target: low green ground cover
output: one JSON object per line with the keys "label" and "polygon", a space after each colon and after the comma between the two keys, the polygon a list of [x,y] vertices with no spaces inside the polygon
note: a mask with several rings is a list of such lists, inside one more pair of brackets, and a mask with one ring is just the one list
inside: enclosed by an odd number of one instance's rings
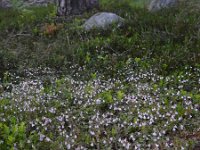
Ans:
{"label": "low green ground cover", "polygon": [[120,28],[113,27],[107,31],[94,30],[86,33],[81,26],[87,18],[95,12],[89,12],[82,15],[65,18],[55,18],[55,7],[50,5],[44,8],[14,9],[0,10],[0,114],[0,149],[91,149],[191,149],[200,139],[200,112],[200,22],[198,5],[182,5],[177,8],[167,9],[152,13],[143,8],[145,4],[138,1],[133,2],[112,0],[113,1],[101,1],[100,11],[112,11],[126,19],[125,25]]}

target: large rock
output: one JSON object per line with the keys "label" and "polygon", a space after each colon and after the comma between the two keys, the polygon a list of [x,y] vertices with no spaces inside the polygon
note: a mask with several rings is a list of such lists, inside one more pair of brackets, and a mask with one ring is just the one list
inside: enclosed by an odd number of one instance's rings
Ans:
{"label": "large rock", "polygon": [[102,13],[98,13],[89,18],[83,25],[84,29],[88,31],[94,28],[101,29],[105,30],[112,26],[114,24],[116,24],[118,26],[122,26],[124,22],[124,19],[121,17],[113,13],[103,12]]}
{"label": "large rock", "polygon": [[157,11],[164,8],[167,8],[176,6],[178,4],[178,0],[152,0],[148,7],[148,10],[151,11]]}
{"label": "large rock", "polygon": [[11,2],[8,0],[0,0],[0,8],[11,8],[12,6]]}

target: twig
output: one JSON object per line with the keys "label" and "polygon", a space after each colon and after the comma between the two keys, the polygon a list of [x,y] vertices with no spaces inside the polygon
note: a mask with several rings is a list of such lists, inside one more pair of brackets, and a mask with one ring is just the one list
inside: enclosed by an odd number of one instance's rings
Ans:
{"label": "twig", "polygon": [[31,36],[31,34],[23,34],[22,33],[14,35],[14,37],[17,36]]}

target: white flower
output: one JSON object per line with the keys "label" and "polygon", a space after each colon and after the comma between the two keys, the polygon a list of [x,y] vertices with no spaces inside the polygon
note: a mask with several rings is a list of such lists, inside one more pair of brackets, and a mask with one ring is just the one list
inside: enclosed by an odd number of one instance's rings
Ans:
{"label": "white flower", "polygon": [[107,143],[105,139],[103,142],[103,144],[106,144]]}
{"label": "white flower", "polygon": [[[27,140],[27,143],[31,143],[31,141],[29,140]],[[1,143],[0,142],[0,144],[1,144]]]}
{"label": "white flower", "polygon": [[130,149],[130,143],[128,143],[125,145],[126,149]]}
{"label": "white flower", "polygon": [[184,126],[182,125],[180,125],[180,129],[183,130],[184,128]]}
{"label": "white flower", "polygon": [[177,128],[177,126],[175,125],[172,130],[175,132]]}
{"label": "white flower", "polygon": [[156,134],[155,132],[151,135],[156,136],[157,136],[157,132]]}
{"label": "white flower", "polygon": [[180,121],[184,118],[181,117],[179,117],[178,120]]}
{"label": "white flower", "polygon": [[42,119],[44,120],[44,124],[41,125],[45,126],[53,121],[49,118],[43,117]]}
{"label": "white flower", "polygon": [[129,137],[134,141],[135,141],[135,137],[132,135]]}
{"label": "white flower", "polygon": [[157,144],[154,145],[158,148],[159,148],[159,145]]}
{"label": "white flower", "polygon": [[95,132],[91,131],[90,130],[90,133],[93,137],[95,134]]}
{"label": "white flower", "polygon": [[38,140],[43,141],[45,137],[45,135],[41,134],[40,134],[40,139]]}
{"label": "white flower", "polygon": [[71,145],[69,144],[67,144],[67,149],[70,150],[71,149]]}
{"label": "white flower", "polygon": [[65,117],[59,116],[55,118],[57,119],[57,120],[61,122],[62,122],[64,118]]}
{"label": "white flower", "polygon": [[48,142],[50,142],[52,140],[48,137],[47,137],[44,139]]}
{"label": "white flower", "polygon": [[99,99],[97,99],[96,102],[97,105],[101,104],[101,100]]}
{"label": "white flower", "polygon": [[185,150],[185,148],[183,147],[181,147],[181,150]]}
{"label": "white flower", "polygon": [[56,112],[55,108],[51,107],[49,110],[50,113],[55,113]]}

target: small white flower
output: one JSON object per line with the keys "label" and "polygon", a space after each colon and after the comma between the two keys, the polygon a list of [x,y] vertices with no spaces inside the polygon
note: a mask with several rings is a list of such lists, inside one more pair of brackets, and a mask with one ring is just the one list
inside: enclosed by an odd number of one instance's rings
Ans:
{"label": "small white flower", "polygon": [[90,133],[93,137],[95,134],[95,132],[91,131],[90,130]]}
{"label": "small white flower", "polygon": [[183,147],[181,147],[181,150],[185,150],[185,148]]}
{"label": "small white flower", "polygon": [[135,141],[135,137],[132,135],[129,137],[134,141]]}
{"label": "small white flower", "polygon": [[130,149],[130,143],[128,143],[125,145],[126,149]]}
{"label": "small white flower", "polygon": [[38,140],[43,141],[45,137],[45,135],[41,134],[40,134],[40,139]]}
{"label": "small white flower", "polygon": [[157,136],[157,132],[156,134],[155,132],[151,135],[156,136]]}
{"label": "small white flower", "polygon": [[157,144],[154,145],[158,148],[159,148],[159,145]]}
{"label": "small white flower", "polygon": [[[31,141],[29,140],[27,140],[27,143],[31,143]],[[0,144],[1,144],[1,143],[0,142]]]}
{"label": "small white flower", "polygon": [[107,143],[105,139],[103,142],[103,144],[106,144]]}
{"label": "small white flower", "polygon": [[180,125],[180,129],[183,130],[184,128],[184,126],[182,125]]}
{"label": "small white flower", "polygon": [[71,145],[69,144],[67,144],[67,149],[70,150],[71,149]]}
{"label": "small white flower", "polygon": [[184,118],[181,117],[179,117],[178,120],[180,121]]}
{"label": "small white flower", "polygon": [[101,104],[101,100],[99,99],[97,99],[96,102],[97,105]]}
{"label": "small white flower", "polygon": [[177,128],[177,126],[175,125],[172,130],[175,132]]}
{"label": "small white flower", "polygon": [[51,140],[48,136],[47,138],[46,136],[45,141],[50,142]]}
{"label": "small white flower", "polygon": [[56,112],[55,108],[51,107],[49,110],[50,113],[55,113]]}

